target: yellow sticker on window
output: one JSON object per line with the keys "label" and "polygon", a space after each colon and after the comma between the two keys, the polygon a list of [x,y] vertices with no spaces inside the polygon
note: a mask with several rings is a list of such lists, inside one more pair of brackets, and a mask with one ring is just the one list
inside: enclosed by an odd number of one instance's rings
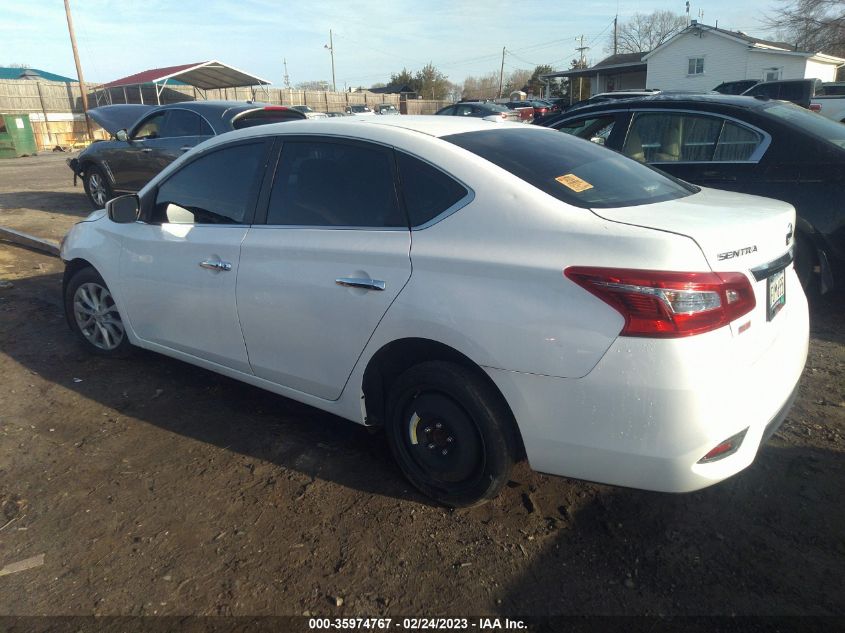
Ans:
{"label": "yellow sticker on window", "polygon": [[593,188],[593,185],[573,174],[568,174],[557,177],[555,180],[575,192],[581,192]]}

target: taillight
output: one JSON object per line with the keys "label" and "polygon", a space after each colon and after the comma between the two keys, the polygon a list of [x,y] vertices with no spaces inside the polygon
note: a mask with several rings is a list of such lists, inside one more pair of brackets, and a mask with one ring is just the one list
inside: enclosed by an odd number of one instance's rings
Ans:
{"label": "taillight", "polygon": [[700,459],[697,463],[702,464],[720,460],[732,455],[738,451],[749,428],[746,429],[722,442],[708,452],[705,456]]}
{"label": "taillight", "polygon": [[818,103],[811,103],[809,106],[809,110],[816,113],[821,112],[822,108],[822,105]]}
{"label": "taillight", "polygon": [[674,338],[704,333],[724,326],[753,310],[756,305],[754,291],[748,278],[743,273],[679,272],[589,267],[569,267],[564,271],[564,275],[618,311],[626,320],[620,336]]}

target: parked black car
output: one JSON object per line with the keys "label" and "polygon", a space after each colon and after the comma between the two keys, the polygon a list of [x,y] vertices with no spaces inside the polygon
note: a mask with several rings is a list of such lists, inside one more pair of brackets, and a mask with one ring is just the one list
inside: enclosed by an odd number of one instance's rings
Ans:
{"label": "parked black car", "polygon": [[286,107],[244,102],[210,101],[192,101],[158,106],[127,104],[105,106],[89,110],[89,116],[112,135],[112,140],[93,143],[68,162],[74,174],[74,185],[78,176],[82,179],[87,196],[94,208],[102,208],[117,191],[134,192],[139,190],[160,171],[183,153],[208,138],[236,129],[262,124],[305,119],[305,114]]}
{"label": "parked black car", "polygon": [[724,82],[715,87],[713,91],[722,94],[735,95],[739,95],[751,88],[759,83],[757,80],[751,79],[742,79],[744,80],[739,80]]}
{"label": "parked black car", "polygon": [[444,107],[436,112],[435,115],[459,116],[466,116],[482,118],[490,120],[503,120],[516,122],[520,121],[518,113],[504,106],[489,102],[471,102],[461,101],[456,104]]}
{"label": "parked black car", "polygon": [[752,96],[789,101],[804,108],[810,108],[812,98],[817,94],[823,94],[823,82],[818,79],[805,79],[782,80],[757,83],[741,94],[748,96]]}
{"label": "parked black car", "polygon": [[837,284],[845,285],[845,126],[787,102],[741,96],[715,95],[662,95],[583,107],[557,118],[546,126],[597,142],[694,184],[784,200],[794,205],[798,213],[794,239],[796,270],[806,288],[819,280],[822,293]]}

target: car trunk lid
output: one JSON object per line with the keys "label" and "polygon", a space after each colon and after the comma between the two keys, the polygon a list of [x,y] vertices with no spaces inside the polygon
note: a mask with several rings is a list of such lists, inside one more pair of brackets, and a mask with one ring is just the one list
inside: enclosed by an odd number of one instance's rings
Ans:
{"label": "car trunk lid", "polygon": [[703,188],[699,193],[680,199],[649,205],[607,209],[594,209],[593,213],[611,221],[661,230],[688,236],[698,244],[712,270],[718,272],[740,271],[747,272],[764,267],[785,255],[791,248],[795,222],[795,209],[785,202],[712,189]]}

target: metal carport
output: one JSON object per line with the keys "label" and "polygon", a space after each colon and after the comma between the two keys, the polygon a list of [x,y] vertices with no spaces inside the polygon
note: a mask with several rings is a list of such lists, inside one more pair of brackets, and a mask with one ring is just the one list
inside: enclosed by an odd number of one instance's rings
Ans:
{"label": "metal carport", "polygon": [[[251,87],[254,98],[256,86],[267,87],[271,82],[216,60],[202,62],[147,70],[101,85],[95,95],[99,105],[99,90],[107,91],[111,88],[124,88],[138,86],[141,103],[143,103],[143,93],[140,88],[146,84],[154,84],[156,91],[156,101],[160,106],[160,97],[168,82],[191,85],[201,91],[204,99],[206,90],[245,87]],[[108,102],[111,103],[110,93],[106,92]]]}

